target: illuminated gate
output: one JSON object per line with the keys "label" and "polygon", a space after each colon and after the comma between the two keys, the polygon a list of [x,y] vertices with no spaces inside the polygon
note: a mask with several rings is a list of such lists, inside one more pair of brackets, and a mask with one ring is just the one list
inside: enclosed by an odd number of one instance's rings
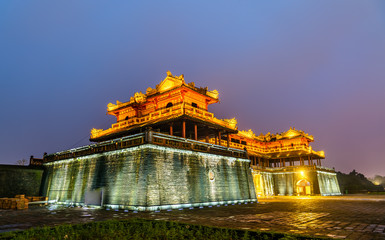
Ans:
{"label": "illuminated gate", "polygon": [[296,187],[297,185],[297,191],[298,195],[309,195],[313,194],[311,192],[310,182],[305,179],[303,179],[298,181]]}

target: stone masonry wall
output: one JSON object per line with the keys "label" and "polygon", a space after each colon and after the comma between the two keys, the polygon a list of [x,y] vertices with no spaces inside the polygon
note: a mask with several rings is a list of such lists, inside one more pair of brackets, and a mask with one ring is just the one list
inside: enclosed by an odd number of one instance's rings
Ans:
{"label": "stone masonry wall", "polygon": [[17,195],[25,194],[27,196],[39,196],[40,186],[42,178],[43,172],[43,168],[26,166],[8,165],[0,165],[0,197],[13,197]]}
{"label": "stone masonry wall", "polygon": [[50,200],[55,200],[60,203],[77,204],[84,203],[87,192],[101,191],[102,197],[102,205],[116,205],[122,208],[171,205],[214,202],[256,199],[255,192],[248,160],[236,158],[169,148],[147,144],[137,147],[92,155],[49,163],[45,165],[47,169],[45,183],[45,191]]}

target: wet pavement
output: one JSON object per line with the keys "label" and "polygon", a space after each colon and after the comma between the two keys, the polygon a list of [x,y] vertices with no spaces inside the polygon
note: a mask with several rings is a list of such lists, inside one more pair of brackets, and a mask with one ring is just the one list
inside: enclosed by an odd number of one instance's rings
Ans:
{"label": "wet pavement", "polygon": [[120,219],[139,218],[177,221],[185,223],[244,229],[284,232],[334,238],[359,239],[385,239],[385,196],[355,195],[337,197],[277,197],[265,199],[259,199],[259,203],[240,204],[224,206],[216,206],[201,208],[154,212],[138,212],[118,210],[95,209],[76,207],[66,207],[48,206],[42,207],[32,206],[27,210],[0,210],[0,232],[26,229],[38,226],[53,226],[68,223],[81,223],[111,219]]}

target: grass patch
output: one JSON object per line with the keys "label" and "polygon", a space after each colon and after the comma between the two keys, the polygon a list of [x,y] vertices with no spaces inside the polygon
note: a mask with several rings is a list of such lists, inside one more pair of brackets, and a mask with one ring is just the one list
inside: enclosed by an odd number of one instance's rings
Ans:
{"label": "grass patch", "polygon": [[217,239],[240,239],[244,240],[259,239],[323,239],[290,234],[271,232],[251,231],[195,225],[168,221],[162,221],[138,219],[132,219],[128,220],[110,220],[83,224],[63,225],[52,227],[33,228],[25,231],[17,231],[0,234],[0,239],[56,239],[54,240],[63,239],[165,239],[169,240],[178,239],[202,239],[206,240]]}

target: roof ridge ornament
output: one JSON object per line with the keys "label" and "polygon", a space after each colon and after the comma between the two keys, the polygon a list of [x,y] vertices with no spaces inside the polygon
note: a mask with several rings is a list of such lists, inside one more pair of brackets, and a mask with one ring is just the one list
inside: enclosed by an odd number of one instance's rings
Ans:
{"label": "roof ridge ornament", "polygon": [[244,130],[242,130],[238,131],[239,134],[246,137],[251,138],[256,138],[256,136],[252,130],[250,129],[246,131]]}
{"label": "roof ridge ornament", "polygon": [[184,74],[179,75],[181,76],[176,76],[175,74],[175,76],[171,73],[172,72],[168,70],[166,74],[167,74],[167,77],[169,77],[181,80],[184,82]]}
{"label": "roof ridge ornament", "polygon": [[227,123],[230,127],[235,129],[237,124],[237,120],[235,117],[231,119],[223,119],[223,121]]}
{"label": "roof ridge ornament", "polygon": [[134,95],[134,101],[137,103],[141,103],[145,102],[147,98],[145,94],[144,94],[140,91],[141,92],[136,92]]}

